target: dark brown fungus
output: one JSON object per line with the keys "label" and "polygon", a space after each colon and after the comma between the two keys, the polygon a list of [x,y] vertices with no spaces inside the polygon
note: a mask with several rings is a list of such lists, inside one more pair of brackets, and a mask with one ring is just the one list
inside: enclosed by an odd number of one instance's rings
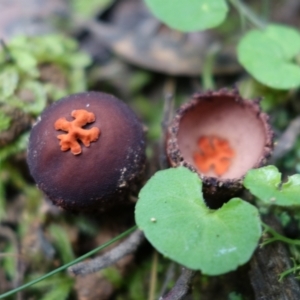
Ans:
{"label": "dark brown fungus", "polygon": [[98,92],[87,92],[72,95],[64,98],[54,103],[44,111],[32,129],[29,141],[28,156],[28,163],[30,171],[38,186],[55,204],[63,208],[74,211],[98,211],[105,210],[117,203],[123,202],[129,192],[139,181],[143,173],[145,162],[145,142],[143,128],[137,117],[125,103],[110,95]]}
{"label": "dark brown fungus", "polygon": [[273,149],[273,133],[268,122],[268,116],[260,110],[259,101],[242,99],[237,90],[222,89],[217,91],[195,94],[190,101],[179,108],[169,127],[166,144],[167,148],[167,154],[170,164],[174,167],[183,165],[198,173],[203,182],[204,194],[210,208],[216,208],[236,194],[242,189],[242,179],[248,170],[259,167],[265,164]]}

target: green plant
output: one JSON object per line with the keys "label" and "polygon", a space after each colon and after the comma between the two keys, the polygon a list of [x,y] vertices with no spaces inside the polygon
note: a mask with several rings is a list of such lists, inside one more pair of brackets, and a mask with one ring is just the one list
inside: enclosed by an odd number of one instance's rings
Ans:
{"label": "green plant", "polygon": [[241,64],[255,79],[264,84],[275,89],[286,89],[295,88],[300,86],[300,71],[298,55],[300,51],[300,35],[297,30],[288,26],[277,24],[267,24],[258,17],[240,0],[228,0],[228,2],[221,0],[208,1],[204,0],[177,1],[167,0],[163,2],[156,0],[144,0],[155,16],[170,27],[185,32],[199,31],[216,27],[223,23],[226,18],[229,8],[228,3],[235,7],[243,19],[247,20],[257,28],[245,32],[238,43],[237,48],[238,59]]}
{"label": "green plant", "polygon": [[[17,123],[16,127],[24,127],[14,138],[10,143],[2,142],[0,137],[0,163],[14,154],[25,150],[28,137],[28,124],[22,125],[18,125],[19,114],[13,119],[14,111],[21,112],[27,116],[27,119],[33,118],[40,114],[45,108],[47,104],[52,102],[67,94],[81,91],[86,89],[86,82],[85,69],[90,63],[90,59],[88,55],[79,51],[77,42],[73,39],[57,34],[34,37],[28,37],[22,36],[16,37],[0,48],[0,128],[0,134],[9,130],[13,123]],[[7,111],[11,111],[9,115]]]}
{"label": "green plant", "polygon": [[[49,198],[56,205],[72,211],[87,211],[104,210],[113,207],[117,207],[129,190],[138,183],[145,167],[145,139],[142,125],[133,111],[119,99],[109,94],[97,92],[86,92],[67,96],[51,105],[43,112],[40,119],[32,129],[29,140],[27,162],[32,176],[40,188]],[[84,128],[87,123],[91,123],[91,129]],[[85,176],[80,176],[79,171]],[[44,131],[50,134],[44,135]],[[58,172],[59,168],[63,172]]]}
{"label": "green plant", "polygon": [[[1,67],[0,74],[0,95],[1,99],[0,103],[8,104],[12,106],[21,108],[26,112],[36,115],[40,114],[45,107],[48,99],[53,100],[68,94],[84,90],[86,86],[86,81],[84,75],[84,69],[90,63],[90,59],[86,54],[82,53],[77,50],[78,46],[75,40],[57,34],[38,37],[28,37],[22,36],[12,39],[0,52],[0,63]],[[34,100],[31,100],[32,94],[34,95]]]}
{"label": "green plant", "polygon": [[[136,222],[139,228],[143,230],[147,238],[160,252],[174,260],[192,269],[200,269],[204,274],[213,275],[222,274],[235,269],[240,265],[248,261],[256,248],[261,234],[261,224],[258,211],[253,205],[238,198],[234,198],[217,210],[210,210],[206,205],[201,192],[202,185],[201,181],[197,175],[185,168],[181,167],[158,172],[149,180],[140,193],[138,202],[136,206]],[[280,174],[274,166],[269,166],[258,169],[250,170],[245,177],[244,186],[249,189],[251,193],[266,204],[272,205],[291,206],[300,207],[300,187],[298,174],[291,176],[288,181],[282,185],[280,191]],[[290,242],[290,239],[279,239],[277,234],[277,238],[268,240],[264,245],[276,240]],[[270,232],[270,227],[262,226]]]}
{"label": "green plant", "polygon": [[192,269],[201,270],[203,274],[216,275],[225,273],[235,269],[240,265],[248,261],[257,245],[261,234],[261,228],[259,214],[255,207],[239,198],[234,198],[217,210],[212,210],[207,207],[202,195],[202,183],[198,175],[184,167],[180,167],[158,172],[151,178],[140,192],[135,214],[138,227],[144,231],[147,238],[162,254]]}
{"label": "green plant", "polygon": [[[278,210],[289,215],[289,207],[296,208],[294,213],[298,215],[300,184],[299,174],[293,175],[285,182],[275,166],[267,167],[251,171],[245,176],[244,185],[253,196],[251,204],[240,198],[234,198],[217,210],[208,209],[202,194],[202,182],[195,174],[184,168],[170,169],[158,172],[146,183],[139,196],[139,201],[136,207],[136,222],[156,249],[173,260],[190,268],[200,270],[205,274],[214,275],[222,274],[235,269],[249,260],[258,244],[262,234],[261,226],[270,237],[262,241],[262,247],[277,240],[299,248],[300,241],[285,237],[260,221],[259,212]],[[267,108],[271,110],[284,103],[281,92],[273,90],[285,90],[300,88],[299,64],[300,38],[298,30],[278,24],[268,24],[257,16],[241,0],[222,0],[206,1],[202,0],[178,1],[144,0],[157,17],[169,26],[184,32],[203,30],[215,28],[225,20],[231,5],[239,12],[243,30],[239,42],[235,44],[238,61],[253,76],[251,89],[268,96],[275,94],[276,100],[270,98]],[[89,58],[85,55],[77,52],[76,42],[60,37],[51,36],[40,38],[19,38],[5,46],[1,53],[0,90],[1,102],[21,109],[32,116],[37,116],[44,108],[46,104],[65,95],[85,89],[84,68],[89,64]],[[6,173],[11,167],[9,162],[4,162],[8,157],[20,152],[26,148],[28,135],[26,131],[0,151],[0,219],[5,215],[4,207]],[[45,281],[43,286],[47,291],[44,299],[66,298],[73,282],[60,275],[52,281]],[[149,119],[151,138],[157,140],[160,134],[158,116],[161,105],[154,114],[152,103],[144,101],[137,101],[138,110]],[[56,237],[55,242],[63,262],[71,260],[73,255],[70,244],[62,242],[66,235],[59,227],[51,226],[49,232]],[[45,279],[61,271],[98,251],[100,247],[73,261],[10,292],[0,295],[0,300]],[[53,63],[67,81],[67,85],[57,86],[52,82],[40,80],[45,66]],[[212,74],[213,64],[221,45],[208,56],[209,60],[205,69],[204,88],[214,86]],[[0,111],[0,132],[9,129],[11,118]],[[281,280],[290,273],[298,274],[300,268],[299,262],[295,258],[294,267],[279,275]],[[95,7],[102,5],[94,2],[82,13],[86,15],[93,15]],[[34,95],[34,100],[24,101],[20,96],[25,90]],[[8,258],[4,262],[9,276],[13,270],[12,260]],[[241,299],[242,295],[230,293],[228,298]],[[52,284],[59,285],[60,280],[64,284],[56,290],[51,288]],[[74,1],[76,7],[82,7],[82,0]],[[123,237],[134,229],[130,229],[119,237]],[[14,180],[12,184],[18,186],[21,182]],[[289,92],[285,92],[285,102]],[[103,1],[105,7],[109,1]],[[288,123],[288,116],[283,121]],[[117,239],[112,239],[107,245]]]}
{"label": "green plant", "polygon": [[136,228],[136,226],[134,226],[121,234],[100,246],[87,253],[68,263],[63,265],[60,267],[48,273],[29,282],[15,289],[0,295],[0,299],[3,299],[20,291],[25,289],[46,279],[60,272],[65,270],[71,266],[79,262],[80,262],[96,253],[112,244],[122,238],[128,235],[133,232]]}
{"label": "green plant", "polygon": [[246,176],[244,182],[244,186],[254,195],[265,204],[270,205],[274,205],[286,207],[293,206],[300,206],[300,199],[299,195],[300,189],[300,174],[296,174],[289,177],[287,181],[283,183],[281,180],[281,175],[276,167],[271,165],[260,169],[254,169],[249,171]]}
{"label": "green plant", "polygon": [[162,2],[158,0],[145,0],[148,6],[156,16],[169,26],[178,30],[186,32],[202,30],[214,27],[218,25],[223,22],[226,16],[228,8],[225,0],[202,0],[178,1],[167,0]]}
{"label": "green plant", "polygon": [[238,60],[255,79],[267,86],[277,89],[287,89],[299,87],[300,83],[300,68],[297,62],[293,61],[300,51],[300,35],[297,30],[289,27],[275,24],[272,24],[267,26],[264,30],[251,30],[244,35],[240,41],[237,48]]}

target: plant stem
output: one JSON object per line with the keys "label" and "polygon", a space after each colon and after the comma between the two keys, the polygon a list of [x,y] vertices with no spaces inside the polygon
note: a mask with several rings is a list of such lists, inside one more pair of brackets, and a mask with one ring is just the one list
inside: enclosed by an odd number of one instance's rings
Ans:
{"label": "plant stem", "polygon": [[214,89],[213,70],[215,62],[216,55],[219,51],[221,47],[220,46],[220,45],[216,43],[212,45],[211,45],[208,50],[205,56],[203,67],[202,76],[202,86],[204,90],[207,90]]}
{"label": "plant stem", "polygon": [[268,239],[264,242],[261,245],[262,248],[264,246],[275,241],[280,241],[288,244],[295,245],[300,245],[300,240],[294,239],[296,240],[288,238],[282,235],[281,235],[269,226],[266,224],[262,222],[262,226],[263,226],[265,231],[271,234],[273,237]]}
{"label": "plant stem", "polygon": [[239,0],[229,0],[229,1],[240,13],[241,14],[245,16],[252,24],[260,29],[264,29],[266,27],[266,23],[259,18],[250,8],[241,1]]}
{"label": "plant stem", "polygon": [[158,254],[156,250],[154,250],[152,264],[150,276],[150,280],[149,291],[148,300],[154,300],[155,298],[157,283],[157,274],[158,258]]}
{"label": "plant stem", "polygon": [[279,280],[277,281],[282,282],[283,279],[288,275],[292,273],[294,273],[295,275],[296,271],[299,271],[300,270],[300,266],[294,266],[294,267],[283,272],[279,275]]}
{"label": "plant stem", "polygon": [[263,0],[262,5],[262,11],[265,21],[268,21],[270,17],[270,0]]}
{"label": "plant stem", "polygon": [[87,253],[76,259],[42,276],[23,285],[10,291],[0,295],[0,299],[4,299],[4,298],[14,294],[31,286],[55,274],[64,270],[77,263],[78,263],[94,254],[112,244],[118,240],[128,235],[132,232],[138,227],[136,225],[131,228],[114,238],[100,246]]}

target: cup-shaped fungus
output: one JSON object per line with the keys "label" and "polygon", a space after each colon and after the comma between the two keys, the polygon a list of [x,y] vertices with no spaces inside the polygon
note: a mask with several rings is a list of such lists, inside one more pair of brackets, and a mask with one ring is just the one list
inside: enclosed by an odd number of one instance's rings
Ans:
{"label": "cup-shaped fungus", "polygon": [[242,179],[248,170],[262,166],[270,155],[273,148],[273,134],[266,114],[261,111],[258,100],[244,100],[236,90],[220,89],[222,90],[195,94],[190,101],[179,108],[168,129],[166,146],[168,159],[171,166],[185,166],[198,173],[204,184],[204,193],[208,205],[212,208],[216,208],[236,194],[242,189]]}
{"label": "cup-shaped fungus", "polygon": [[134,113],[127,105],[113,96],[98,92],[85,92],[66,97],[56,102],[46,109],[33,127],[30,135],[27,161],[32,175],[38,186],[56,205],[72,211],[101,211],[123,201],[140,180],[143,173],[145,162],[145,143],[143,127]]}

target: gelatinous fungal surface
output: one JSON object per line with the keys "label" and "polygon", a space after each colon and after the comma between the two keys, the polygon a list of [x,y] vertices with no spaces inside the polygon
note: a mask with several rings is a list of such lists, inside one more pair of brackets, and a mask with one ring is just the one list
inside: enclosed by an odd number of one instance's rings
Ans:
{"label": "gelatinous fungal surface", "polygon": [[231,161],[234,156],[234,152],[230,146],[229,142],[225,139],[220,138],[216,136],[201,136],[198,141],[197,146],[198,144],[198,149],[194,153],[193,157],[195,164],[197,168],[200,172],[205,174],[211,171],[218,176],[220,176],[227,172],[231,164]]}
{"label": "gelatinous fungal surface", "polygon": [[143,173],[145,162],[145,141],[143,127],[137,117],[127,105],[113,96],[104,93],[94,92],[88,92],[71,95],[54,103],[44,111],[32,129],[29,141],[28,154],[28,163],[30,171],[38,186],[55,204],[69,210],[76,211],[101,211],[125,200],[128,194],[138,183]]}
{"label": "gelatinous fungal surface", "polygon": [[86,110],[72,110],[71,115],[74,119],[73,121],[69,121],[65,118],[59,118],[54,124],[54,128],[57,130],[62,130],[66,132],[65,134],[61,134],[56,137],[60,140],[59,145],[61,146],[61,150],[64,151],[70,150],[75,155],[81,154],[81,146],[79,142],[81,141],[85,147],[89,147],[91,142],[95,142],[99,137],[100,133],[100,129],[96,127],[93,127],[89,129],[82,128],[83,126],[95,121],[95,114]]}
{"label": "gelatinous fungal surface", "polygon": [[242,99],[237,90],[222,89],[217,91],[195,94],[191,100],[178,109],[177,113],[169,127],[166,144],[168,158],[171,166],[178,166],[183,165],[198,173],[204,183],[204,191],[207,197],[229,197],[242,188],[241,181],[248,170],[261,166],[266,163],[266,159],[270,156],[273,146],[273,133],[268,122],[268,116],[260,110],[259,101]]}

